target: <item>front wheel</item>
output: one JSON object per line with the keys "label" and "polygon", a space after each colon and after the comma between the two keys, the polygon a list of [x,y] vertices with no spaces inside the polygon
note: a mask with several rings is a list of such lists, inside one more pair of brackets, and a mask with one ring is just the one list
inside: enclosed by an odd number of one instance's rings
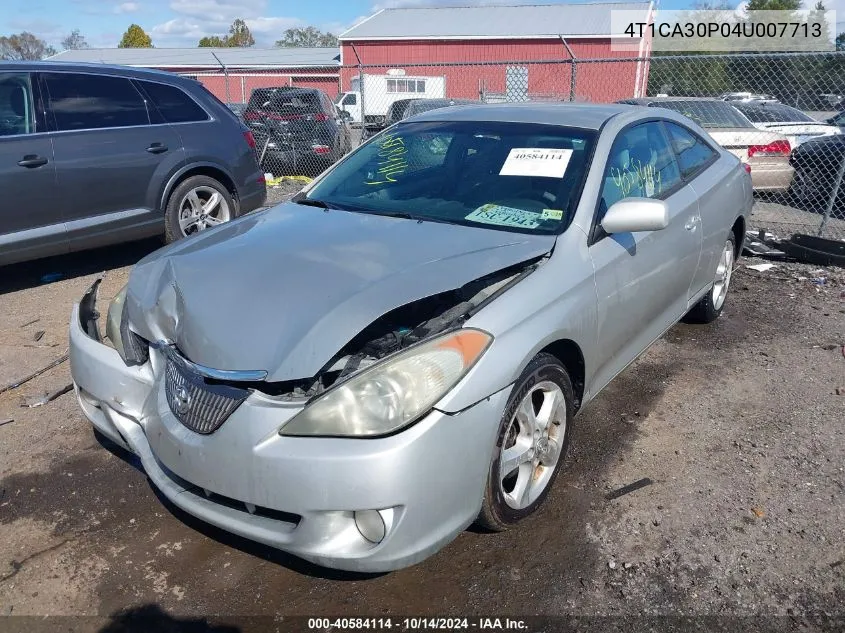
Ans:
{"label": "front wheel", "polygon": [[704,324],[713,322],[720,316],[726,300],[732,276],[733,268],[735,262],[736,242],[732,232],[725,243],[716,268],[714,281],[710,290],[685,316],[683,320],[688,323],[700,323]]}
{"label": "front wheel", "polygon": [[165,235],[167,243],[198,233],[206,229],[229,221],[236,217],[236,206],[230,193],[219,181],[207,176],[193,176],[186,179],[175,188],[169,197],[165,213]]}
{"label": "front wheel", "polygon": [[550,354],[541,353],[531,361],[515,384],[502,417],[487,480],[481,511],[476,522],[480,526],[493,531],[503,531],[537,510],[547,495],[558,473],[568,447],[574,405],[573,390],[569,376],[559,360]]}

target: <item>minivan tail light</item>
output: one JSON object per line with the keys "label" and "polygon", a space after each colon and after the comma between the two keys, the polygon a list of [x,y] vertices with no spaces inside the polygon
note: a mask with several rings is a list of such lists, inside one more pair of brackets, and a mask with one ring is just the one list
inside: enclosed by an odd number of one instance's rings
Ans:
{"label": "minivan tail light", "polygon": [[330,118],[327,114],[323,113],[317,113],[317,114],[307,117],[309,120],[320,121],[326,121]]}
{"label": "minivan tail light", "polygon": [[244,131],[243,134],[245,140],[249,147],[255,150],[256,148],[256,142],[253,133],[250,131]]}
{"label": "minivan tail light", "polygon": [[750,165],[747,163],[742,163],[742,166],[749,175],[751,172],[751,165]]}
{"label": "minivan tail light", "polygon": [[323,155],[328,154],[331,150],[330,146],[322,145],[318,145],[314,144],[316,145],[312,145],[312,149],[315,153],[319,155]]}
{"label": "minivan tail light", "polygon": [[753,145],[748,147],[748,157],[751,158],[756,155],[771,156],[788,156],[791,150],[791,146],[787,140],[777,140],[765,145]]}

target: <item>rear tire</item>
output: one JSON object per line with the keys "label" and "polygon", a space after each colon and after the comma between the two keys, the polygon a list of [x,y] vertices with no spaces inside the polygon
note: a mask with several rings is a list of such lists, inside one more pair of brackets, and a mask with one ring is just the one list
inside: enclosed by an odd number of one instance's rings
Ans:
{"label": "rear tire", "polygon": [[516,382],[501,419],[485,488],[482,505],[476,524],[490,531],[504,531],[536,511],[544,501],[559,472],[568,448],[574,405],[573,389],[566,370],[557,358],[547,353],[541,353],[532,360]]}
{"label": "rear tire", "polygon": [[714,282],[707,294],[686,314],[682,320],[687,323],[707,324],[716,320],[722,312],[728,294],[736,253],[736,241],[732,232],[725,243],[717,265]]}
{"label": "rear tire", "polygon": [[181,182],[170,194],[165,211],[165,241],[169,243],[200,232],[206,229],[232,220],[238,216],[237,207],[230,193],[223,184],[211,177],[200,175],[190,177]]}

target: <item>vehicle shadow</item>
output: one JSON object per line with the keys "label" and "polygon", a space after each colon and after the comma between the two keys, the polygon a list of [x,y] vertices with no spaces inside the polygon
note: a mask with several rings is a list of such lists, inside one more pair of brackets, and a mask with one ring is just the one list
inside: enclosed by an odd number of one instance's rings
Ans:
{"label": "vehicle shadow", "polygon": [[[188,527],[219,543],[306,576],[322,579],[342,581],[356,581],[374,579],[384,576],[386,573],[367,573],[349,572],[321,567],[276,549],[244,538],[213,526],[187,513],[175,505],[147,478],[148,485],[157,498],[174,517]],[[144,469],[138,457],[117,444],[101,433],[95,430],[94,435],[99,444],[114,455],[146,476]]]}
{"label": "vehicle shadow", "polygon": [[203,617],[191,618],[179,618],[169,615],[158,604],[147,604],[138,607],[121,610],[108,616],[110,621],[98,630],[99,633],[241,633],[240,627],[224,623],[216,624]]}
{"label": "vehicle shadow", "polygon": [[17,291],[56,281],[76,278],[132,265],[145,256],[163,246],[163,242],[158,238],[148,239],[46,258],[2,267],[0,277],[0,295]]}

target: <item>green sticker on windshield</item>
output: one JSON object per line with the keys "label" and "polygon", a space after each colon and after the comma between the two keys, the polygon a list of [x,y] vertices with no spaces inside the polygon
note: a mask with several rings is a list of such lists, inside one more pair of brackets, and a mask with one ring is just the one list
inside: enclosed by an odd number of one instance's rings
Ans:
{"label": "green sticker on windshield", "polygon": [[474,211],[465,217],[466,220],[501,226],[507,226],[517,228],[533,229],[539,226],[541,221],[541,214],[516,208],[509,207],[493,204],[485,204]]}

